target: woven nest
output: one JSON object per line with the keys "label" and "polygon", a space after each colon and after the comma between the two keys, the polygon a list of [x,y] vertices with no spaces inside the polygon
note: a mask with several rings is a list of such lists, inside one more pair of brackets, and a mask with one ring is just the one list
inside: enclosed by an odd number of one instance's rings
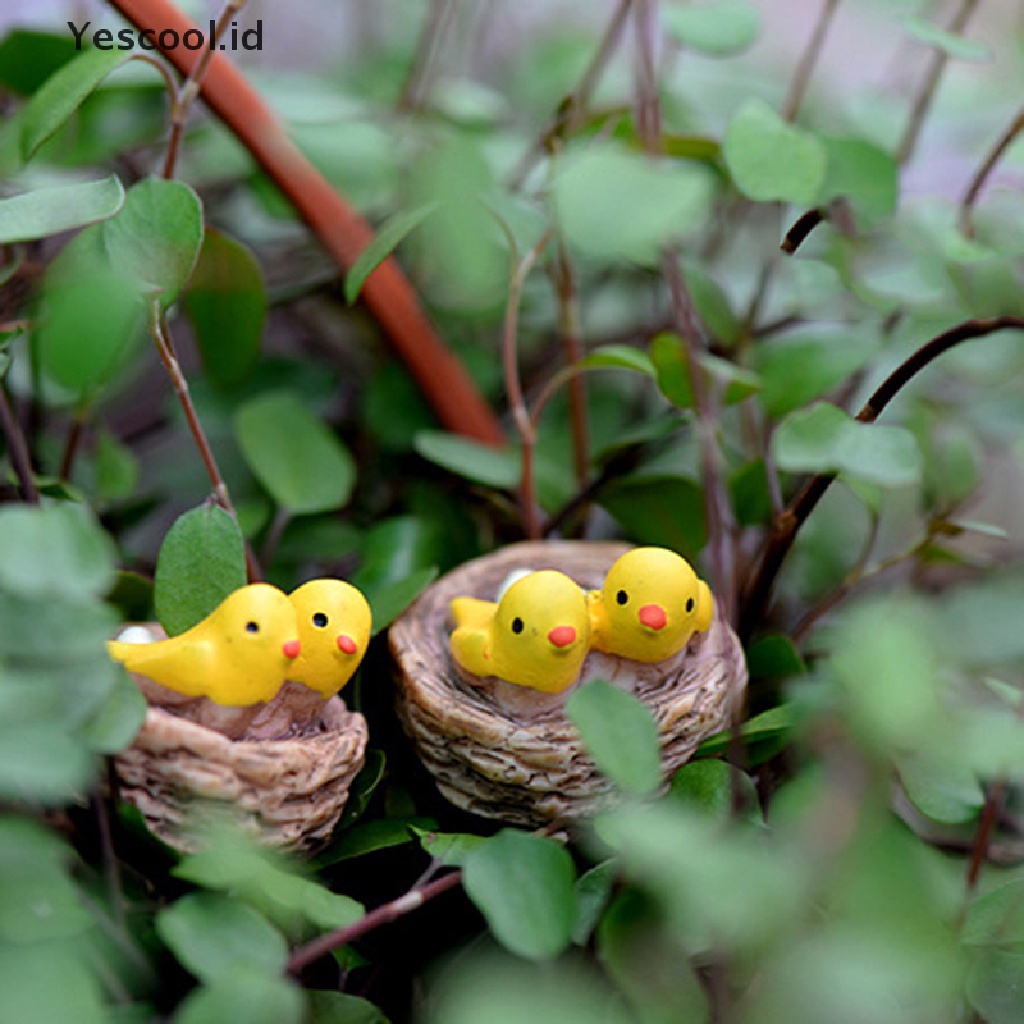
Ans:
{"label": "woven nest", "polygon": [[586,753],[578,733],[563,712],[564,697],[588,680],[603,679],[638,696],[652,711],[660,732],[663,777],[666,781],[689,759],[703,739],[726,728],[742,703],[748,673],[742,649],[732,629],[716,615],[709,632],[694,635],[682,653],[662,663],[644,664],[594,652],[589,653],[579,680],[565,693],[553,696],[493,679],[469,679],[451,657],[448,640],[451,631],[450,602],[456,595],[493,599],[508,574],[517,569],[559,569],[586,589],[599,588],[611,564],[630,547],[619,543],[564,542],[520,543],[461,566],[432,585],[390,629],[390,644],[397,663],[397,708],[404,727],[444,796],[460,808],[484,816],[529,826],[590,816],[607,802],[613,787]]}
{"label": "woven nest", "polygon": [[315,719],[297,734],[278,739],[231,739],[215,730],[151,704],[146,719],[131,748],[115,758],[121,794],[141,811],[151,832],[180,850],[192,850],[190,832],[203,805],[232,806],[240,812],[245,825],[265,844],[300,850],[312,849],[330,837],[345,805],[351,782],[363,765],[368,730],[362,714],[349,711],[338,696],[327,701]]}

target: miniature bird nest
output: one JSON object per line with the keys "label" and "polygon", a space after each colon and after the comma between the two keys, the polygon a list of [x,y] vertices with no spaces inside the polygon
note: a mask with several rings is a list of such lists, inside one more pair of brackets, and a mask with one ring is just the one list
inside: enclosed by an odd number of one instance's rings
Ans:
{"label": "miniature bird nest", "polygon": [[558,569],[586,589],[598,589],[612,563],[630,547],[621,543],[523,542],[465,564],[430,586],[391,628],[390,642],[397,666],[397,708],[404,727],[444,796],[458,807],[483,816],[529,826],[588,817],[608,801],[614,786],[595,766],[563,709],[564,699],[583,682],[601,678],[639,697],[653,713],[660,735],[663,779],[667,782],[705,738],[728,727],[741,706],[748,672],[740,642],[717,611],[710,630],[694,635],[681,653],[661,663],[646,664],[591,651],[578,681],[562,694],[550,695],[497,680],[470,680],[450,655],[450,601],[458,595],[494,600],[507,574],[518,569]]}
{"label": "miniature bird nest", "polygon": [[217,731],[150,703],[143,726],[131,747],[116,757],[115,766],[121,794],[139,809],[151,831],[171,846],[187,851],[193,848],[191,831],[203,806],[231,806],[242,815],[243,824],[264,844],[298,850],[311,850],[329,838],[345,806],[352,780],[363,765],[368,731],[362,714],[348,710],[339,696],[325,702],[317,715],[301,729],[281,738],[231,739]]}

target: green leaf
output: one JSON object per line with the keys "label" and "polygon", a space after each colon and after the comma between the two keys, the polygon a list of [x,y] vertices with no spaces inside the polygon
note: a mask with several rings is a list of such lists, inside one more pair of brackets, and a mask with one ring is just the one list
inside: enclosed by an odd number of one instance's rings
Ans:
{"label": "green leaf", "polygon": [[76,47],[70,32],[53,32],[28,29],[14,29],[6,33],[0,44],[0,83],[13,92],[26,97],[37,91],[49,77],[76,56]]}
{"label": "green leaf", "polygon": [[861,139],[849,138],[823,137],[828,159],[828,167],[819,202],[826,203],[840,197],[847,199],[857,211],[866,217],[869,225],[892,217],[896,211],[899,193],[899,168],[892,156],[880,147]]}
{"label": "green leaf", "polygon": [[806,666],[794,643],[789,637],[779,634],[761,636],[748,647],[746,656],[749,674],[752,679],[778,679],[806,673]]}
{"label": "green leaf", "polygon": [[148,703],[137,686],[123,674],[119,674],[113,689],[99,709],[85,722],[80,732],[81,739],[92,752],[102,754],[116,754],[129,746],[145,720]]}
{"label": "green leaf", "polygon": [[182,964],[199,979],[208,983],[233,972],[236,967],[243,966],[270,976],[282,973],[288,956],[288,946],[283,936],[258,913],[246,904],[221,895],[209,893],[193,893],[183,897],[159,913],[155,921],[157,933]]}
{"label": "green leaf", "polygon": [[698,317],[712,338],[725,345],[734,345],[745,328],[733,309],[729,298],[722,286],[715,280],[701,264],[694,260],[683,260],[683,273],[686,289]]}
{"label": "green leaf", "polygon": [[469,897],[485,917],[496,939],[513,953],[527,958],[542,959],[556,956],[569,944],[576,915],[573,862],[567,851],[552,840],[511,830],[503,830],[466,858],[463,870],[463,884]]}
{"label": "green leaf", "polygon": [[386,629],[406,610],[425,588],[431,584],[438,575],[438,567],[432,566],[414,571],[404,579],[396,580],[375,588],[366,594],[371,607],[374,636]]}
{"label": "green leaf", "polygon": [[302,991],[294,984],[281,977],[267,974],[249,964],[240,964],[233,970],[218,977],[212,984],[196,989],[185,998],[174,1017],[174,1024],[302,1024],[304,1004]]}
{"label": "green leaf", "polygon": [[511,489],[518,486],[521,473],[521,457],[517,450],[509,448],[500,449],[456,435],[438,431],[421,431],[414,436],[414,448],[421,456],[438,465],[468,479],[486,486]]}
{"label": "green leaf", "polygon": [[121,209],[125,194],[118,177],[112,175],[99,181],[45,188],[0,200],[0,244],[43,238],[111,217]]}
{"label": "green leaf", "polygon": [[84,599],[103,594],[113,583],[116,552],[109,538],[81,506],[59,504],[42,507],[9,505],[0,510],[0,587],[24,596]]}
{"label": "green leaf", "polygon": [[822,143],[810,133],[786,123],[767,103],[759,99],[748,99],[735,114],[726,129],[723,153],[728,168],[738,189],[750,199],[761,202],[776,200],[803,205],[814,203],[825,180],[827,165],[826,151]]}
{"label": "green leaf", "polygon": [[965,990],[968,1001],[986,1024],[1021,1024],[1022,1018],[1020,993],[1024,985],[1024,954],[1019,949],[1012,951],[996,950],[987,952],[975,960],[968,973]]}
{"label": "green leaf", "polygon": [[971,903],[960,937],[961,941],[968,946],[1007,946],[1019,948],[1024,942],[1024,880],[1017,879],[977,896]]}
{"label": "green leaf", "polygon": [[638,543],[670,548],[693,560],[704,546],[707,538],[704,503],[700,487],[685,476],[632,476],[619,478],[599,492],[598,503],[615,518],[630,539]]}
{"label": "green leaf", "polygon": [[267,301],[261,270],[250,250],[240,242],[208,226],[205,232],[199,257],[183,298],[184,308],[193,326],[205,370],[215,384],[223,388],[230,388],[240,383],[249,375],[259,358]]}
{"label": "green leaf", "polygon": [[38,944],[6,944],[0,959],[0,990],[3,994],[4,1015],[7,1020],[27,1024],[46,1024],[73,1019],[78,1024],[110,1024],[111,1010],[105,1000],[97,972],[91,969],[79,946],[61,940]]}
{"label": "green leaf", "polygon": [[101,264],[91,267],[83,266],[78,274],[48,273],[45,284],[41,320],[36,338],[41,362],[48,376],[59,385],[84,400],[88,400],[123,368],[137,341],[141,339],[145,313],[142,299],[133,280]]}
{"label": "green leaf", "polygon": [[354,304],[370,274],[396,249],[400,242],[441,205],[436,201],[430,201],[410,210],[398,212],[382,224],[368,245],[358,256],[346,275],[344,289],[346,302],[350,305]]}
{"label": "green leaf", "polygon": [[156,567],[154,600],[156,615],[170,637],[184,632],[206,617],[232,593],[247,583],[244,543],[237,521],[218,505],[210,502],[182,514],[172,525],[160,548]]}
{"label": "green leaf", "polygon": [[311,413],[299,395],[290,391],[276,391],[261,395],[245,403],[235,415],[235,433],[246,460],[255,475],[280,507],[292,514],[305,514],[331,511],[342,507],[349,501],[355,481],[355,464],[349,452],[325,424]]}
{"label": "green leaf", "polygon": [[355,826],[347,830],[317,862],[322,866],[331,865],[377,851],[407,844],[414,840],[412,829],[414,823],[423,828],[428,828],[435,824],[431,819],[418,818],[414,819],[402,818],[378,818]]}
{"label": "green leaf", "polygon": [[962,758],[948,756],[947,752],[920,751],[896,756],[896,764],[904,791],[915,808],[931,820],[949,824],[960,824],[974,820],[984,803],[984,793],[975,774]]}
{"label": "green leaf", "polygon": [[723,1],[704,3],[693,6],[665,6],[660,9],[667,32],[678,42],[712,57],[728,57],[743,53],[757,40],[761,26],[761,14],[748,3]]}
{"label": "green leaf", "polygon": [[[740,734],[748,745],[748,755],[755,744],[770,744],[773,751],[780,749],[792,732],[795,724],[795,714],[791,705],[783,704],[765,711],[743,723],[740,728]],[[709,737],[701,743],[697,751],[697,757],[712,757],[727,751],[730,741],[729,731],[723,731]]]}
{"label": "green leaf", "polygon": [[[651,359],[654,365],[659,389],[672,404],[681,409],[693,408],[694,398],[689,363],[683,341],[676,335],[669,332],[661,332],[652,339],[650,345]],[[761,390],[761,381],[756,375],[724,359],[702,352],[697,357],[698,364],[719,388],[726,404],[734,404]]]}
{"label": "green leaf", "polygon": [[781,422],[773,438],[773,450],[777,466],[786,471],[824,473],[843,472],[858,480],[886,487],[906,486],[920,481],[923,462],[915,438],[905,429],[858,422],[836,407],[826,403],[818,403],[808,409],[792,413]]}
{"label": "green leaf", "polygon": [[175,301],[187,282],[199,256],[203,240],[203,215],[201,201],[190,187],[180,182],[151,177],[139,182],[128,191],[124,206],[118,215],[102,225],[103,246],[115,272],[140,282],[145,290],[159,292],[160,304],[165,309]]}
{"label": "green leaf", "polygon": [[10,728],[0,727],[0,800],[36,803],[55,806],[69,802],[77,797],[88,787],[96,765],[93,758],[76,738],[57,730],[51,722],[17,724]]}
{"label": "green leaf", "polygon": [[321,990],[315,990],[306,992],[307,1004],[306,1024],[388,1024],[388,1020],[377,1006],[367,1000],[360,997],[341,992]]}
{"label": "green leaf", "polygon": [[107,75],[130,59],[130,52],[90,50],[63,65],[35,93],[20,115],[22,160],[29,160],[37,149],[64,124]]}
{"label": "green leaf", "polygon": [[729,820],[732,810],[732,769],[727,762],[716,759],[703,759],[683,765],[673,777],[670,791],[672,796],[705,813],[714,820],[724,822]]}
{"label": "green leaf", "polygon": [[611,859],[600,863],[583,874],[578,880],[575,887],[577,902],[577,914],[572,936],[573,942],[577,945],[585,945],[589,940],[611,897],[613,889],[618,877],[618,863]]}
{"label": "green leaf", "polygon": [[423,850],[433,858],[436,858],[446,865],[462,866],[468,857],[489,841],[487,837],[472,834],[458,833],[446,833],[421,829],[413,826],[411,830],[418,839]]}
{"label": "green leaf", "polygon": [[687,163],[654,163],[642,154],[629,152],[610,145],[592,145],[580,154],[566,160],[554,182],[554,197],[557,213],[570,244],[586,256],[607,260],[623,259],[649,266],[657,266],[663,246],[673,239],[688,235],[702,227],[709,213],[714,182],[706,168]]}
{"label": "green leaf", "polygon": [[636,697],[604,681],[593,681],[582,686],[569,697],[565,705],[566,714],[579,731],[588,751],[601,771],[624,789],[642,795],[654,792],[661,784],[660,748],[658,729],[650,710]]}
{"label": "green leaf", "polygon": [[921,42],[938,49],[951,58],[972,62],[986,62],[992,59],[991,51],[983,44],[967,39],[960,35],[942,28],[919,16],[911,15],[902,19],[903,27],[910,36]]}
{"label": "green leaf", "polygon": [[654,365],[647,353],[625,345],[603,345],[583,357],[576,365],[580,369],[602,369],[606,367],[612,369],[631,370],[649,377],[654,378]]}
{"label": "green leaf", "polygon": [[98,497],[106,501],[118,501],[130,498],[136,489],[139,473],[139,463],[131,449],[124,445],[107,430],[101,430],[98,437],[95,461],[95,483]]}

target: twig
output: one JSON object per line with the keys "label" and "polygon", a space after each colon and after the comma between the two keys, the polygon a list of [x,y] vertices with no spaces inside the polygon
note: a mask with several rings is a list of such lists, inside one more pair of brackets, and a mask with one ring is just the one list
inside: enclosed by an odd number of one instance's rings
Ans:
{"label": "twig", "polygon": [[[897,160],[900,165],[910,160],[916,148],[925,119],[933,101],[941,78],[949,59],[948,53],[940,49],[936,49],[933,55],[930,67],[920,90],[915,98],[903,136],[897,149]],[[962,33],[980,0],[963,0],[947,27],[948,32],[958,34]]]}
{"label": "twig", "polygon": [[971,896],[975,889],[988,852],[992,832],[1007,793],[1008,786],[1005,779],[1000,778],[989,787],[979,820],[978,829],[972,844],[966,879],[967,896]]}
{"label": "twig", "polygon": [[260,561],[262,565],[267,566],[272,562],[288,524],[291,520],[291,516],[288,510],[282,507],[278,507],[275,512],[264,541],[260,554]]}
{"label": "twig", "polygon": [[[293,205],[344,272],[375,237],[367,222],[339,195],[290,140],[272,112],[239,71],[221,52],[215,53],[199,88],[207,104],[227,125]],[[416,295],[394,259],[389,257],[368,278],[360,295],[418,383],[424,395],[446,428],[484,443],[498,445],[505,439],[497,419],[460,363],[442,343],[419,306]],[[168,0],[111,0],[111,5],[139,29],[173,29],[180,35],[197,27]],[[196,53],[180,47],[164,54],[180,73],[187,76],[200,58]]]}
{"label": "twig", "polygon": [[[748,639],[763,617],[779,570],[801,527],[835,478],[835,473],[823,473],[810,477],[786,509],[776,518],[748,588],[742,599],[739,620],[739,632],[742,640]],[[913,377],[946,351],[964,342],[981,338],[1004,329],[1024,330],[1024,317],[1003,316],[986,320],[970,320],[957,325],[929,341],[906,360],[880,385],[858,413],[856,419],[863,423],[873,423],[892,399]]]}
{"label": "twig", "polygon": [[780,246],[781,251],[790,256],[795,253],[813,230],[827,218],[824,210],[820,208],[814,208],[802,214],[787,232]]}
{"label": "twig", "polygon": [[1024,108],[1022,108],[1005,130],[974,174],[960,204],[959,213],[959,229],[968,237],[973,236],[972,214],[973,208],[992,171],[1010,146],[1024,129]]}
{"label": "twig", "polygon": [[574,89],[563,99],[551,121],[546,125],[512,173],[509,179],[509,188],[513,191],[518,190],[539,157],[551,149],[556,140],[571,136],[575,130],[607,65],[618,46],[626,21],[633,0],[619,0],[595,52]]}
{"label": "twig", "polygon": [[71,476],[84,429],[87,413],[84,407],[78,407],[75,411],[68,433],[58,472],[58,479],[62,482],[68,481]]}
{"label": "twig", "polygon": [[783,119],[790,123],[795,120],[805,97],[812,74],[823,49],[826,37],[839,4],[841,0],[825,0],[809,41],[798,62],[782,112]]}
{"label": "twig", "polygon": [[40,503],[40,495],[35,482],[35,477],[27,444],[19,423],[12,409],[6,389],[0,381],[0,427],[3,431],[8,455],[17,478],[22,495],[27,502],[37,505]]}
{"label": "twig", "polygon": [[192,66],[182,87],[175,97],[171,109],[171,130],[162,175],[166,179],[173,179],[175,166],[184,130],[192,105],[198,96],[203,77],[216,50],[216,45],[234,16],[244,7],[246,0],[227,0],[219,18],[215,25],[212,38],[207,46],[202,47],[198,61]]}
{"label": "twig", "polygon": [[416,45],[416,50],[397,104],[400,112],[413,112],[423,108],[429,91],[430,79],[457,7],[455,0],[431,0]]}
{"label": "twig", "polygon": [[[113,844],[108,809],[105,795],[98,791],[93,793],[91,798],[99,835],[105,877],[113,922],[120,933],[125,932],[125,906],[118,859]],[[108,777],[113,771],[112,761],[108,757],[107,762]]]}
{"label": "twig", "polygon": [[522,466],[519,499],[524,530],[529,539],[540,539],[541,531],[537,510],[533,458],[536,441],[536,431],[523,395],[517,360],[518,315],[521,295],[525,281],[552,236],[548,230],[515,267],[510,283],[502,331],[502,355],[503,371],[510,412],[521,442]]}
{"label": "twig", "polygon": [[354,924],[331,931],[296,949],[290,956],[286,966],[287,973],[296,977],[309,964],[337,948],[352,942],[381,926],[389,924],[461,883],[461,870],[455,870],[419,888],[414,887],[398,898],[370,912]]}
{"label": "twig", "polygon": [[657,0],[634,0],[635,37],[636,41],[636,62],[634,74],[635,102],[635,123],[638,137],[647,154],[656,155],[662,153],[660,99],[658,91],[654,53],[655,48]]}

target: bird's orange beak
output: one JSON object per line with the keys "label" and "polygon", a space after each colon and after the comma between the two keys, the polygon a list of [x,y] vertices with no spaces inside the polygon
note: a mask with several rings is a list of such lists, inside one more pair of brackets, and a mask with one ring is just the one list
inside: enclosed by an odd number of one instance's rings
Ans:
{"label": "bird's orange beak", "polygon": [[356,642],[350,637],[344,634],[339,634],[337,638],[337,646],[342,652],[348,655],[352,655],[356,653],[358,649]]}
{"label": "bird's orange beak", "polygon": [[548,634],[549,641],[555,646],[559,648],[564,648],[574,643],[576,639],[576,631],[574,627],[570,626],[559,626],[552,629]]}
{"label": "bird's orange beak", "polygon": [[282,646],[283,652],[288,659],[295,659],[301,654],[301,642],[297,639],[296,639],[285,642]]}
{"label": "bird's orange beak", "polygon": [[638,618],[643,625],[654,630],[660,630],[665,627],[667,620],[667,616],[664,610],[660,605],[654,604],[649,604],[640,608],[638,614]]}

